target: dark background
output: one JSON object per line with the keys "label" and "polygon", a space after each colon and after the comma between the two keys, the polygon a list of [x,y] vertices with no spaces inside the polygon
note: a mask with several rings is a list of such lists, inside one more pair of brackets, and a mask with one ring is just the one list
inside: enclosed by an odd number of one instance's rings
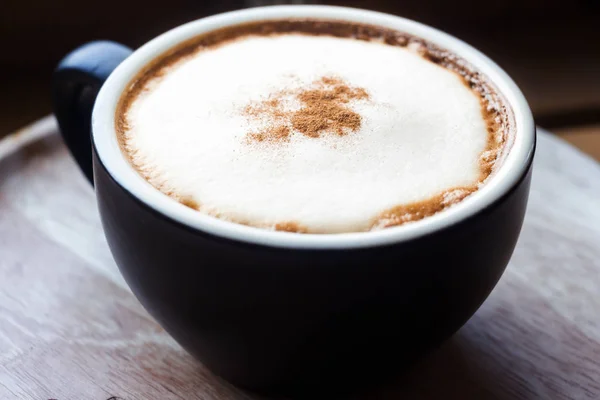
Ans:
{"label": "dark background", "polygon": [[501,1],[473,0],[394,0],[298,1],[227,0],[219,1],[181,0],[152,1],[124,0],[83,1],[79,0],[1,0],[0,25],[0,85],[0,136],[37,119],[51,111],[49,99],[49,79],[53,68],[63,55],[78,45],[93,39],[112,39],[134,48],[155,36],[182,23],[222,11],[276,3],[313,3],[343,5],[383,11],[417,20],[442,29],[474,45],[500,64],[520,85],[530,103],[538,123],[545,127],[558,130],[570,127],[595,125],[600,123],[600,0],[505,0]]}

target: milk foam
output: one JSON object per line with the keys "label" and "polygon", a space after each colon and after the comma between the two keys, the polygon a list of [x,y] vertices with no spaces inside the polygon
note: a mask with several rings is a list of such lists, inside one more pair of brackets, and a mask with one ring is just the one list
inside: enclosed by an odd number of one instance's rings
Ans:
{"label": "milk foam", "polygon": [[[148,81],[126,112],[127,127],[123,140],[132,162],[151,184],[171,196],[197,206],[203,212],[226,219],[255,226],[272,227],[279,223],[296,223],[310,232],[369,231],[377,217],[390,208],[425,200],[453,188],[476,185],[481,177],[480,156],[486,148],[488,136],[479,96],[467,87],[458,75],[425,59],[409,48],[343,38],[294,34],[276,36],[249,36],[198,52],[169,67],[167,73]],[[243,112],[248,105],[267,100],[277,91],[302,89],[325,76],[333,76],[367,92],[370,99],[353,101],[348,106],[362,117],[360,129],[342,136],[333,133],[314,138],[292,131],[289,141],[282,143],[248,143],[247,136],[271,122],[250,118]],[[290,96],[288,107],[299,107]]]}

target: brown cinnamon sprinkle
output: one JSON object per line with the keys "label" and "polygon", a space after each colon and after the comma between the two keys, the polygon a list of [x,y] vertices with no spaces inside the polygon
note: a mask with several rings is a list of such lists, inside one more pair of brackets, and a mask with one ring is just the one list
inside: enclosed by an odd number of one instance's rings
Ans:
{"label": "brown cinnamon sprinkle", "polygon": [[277,125],[256,133],[252,133],[248,134],[248,139],[255,142],[272,141],[285,141],[289,140],[290,132],[290,127],[283,125]]}
{"label": "brown cinnamon sprinkle", "polygon": [[[349,103],[354,100],[365,100],[370,97],[364,89],[350,86],[337,77],[323,77],[308,88],[295,91],[287,91],[283,90],[272,94],[269,99],[248,105],[242,112],[250,119],[257,119],[268,124],[268,128],[255,132],[250,132],[247,136],[247,140],[251,142],[277,142],[288,141],[293,130],[311,138],[319,138],[323,133],[330,132],[342,136],[359,129],[363,118],[349,107]],[[285,109],[283,100],[290,97],[301,103],[301,108],[295,110]]]}
{"label": "brown cinnamon sprinkle", "polygon": [[387,210],[377,216],[371,228],[372,230],[390,227],[416,221],[440,212],[461,201],[478,189],[478,185],[459,187],[451,189],[435,195],[425,200],[397,206]]}
{"label": "brown cinnamon sprinkle", "polygon": [[300,233],[308,233],[308,229],[307,229],[301,225],[295,222],[281,222],[283,223],[278,223],[274,225],[274,230],[279,231],[287,232]]}
{"label": "brown cinnamon sprinkle", "polygon": [[190,196],[186,196],[179,198],[179,202],[184,205],[192,209],[199,211],[200,207],[199,203]]}

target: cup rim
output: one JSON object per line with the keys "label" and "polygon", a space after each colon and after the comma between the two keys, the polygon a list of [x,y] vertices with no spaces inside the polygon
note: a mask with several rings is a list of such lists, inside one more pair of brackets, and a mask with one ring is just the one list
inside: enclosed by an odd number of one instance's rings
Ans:
{"label": "cup rim", "polygon": [[[531,112],[524,96],[512,79],[496,64],[486,56],[465,42],[437,29],[405,18],[379,12],[347,7],[316,5],[279,5],[251,8],[223,13],[186,23],[159,35],[140,47],[117,67],[103,85],[96,99],[92,117],[92,140],[98,159],[115,181],[137,199],[159,213],[193,229],[219,237],[247,243],[283,248],[322,249],[346,249],[372,247],[403,242],[427,235],[456,224],[476,214],[499,200],[515,186],[526,172],[532,159],[535,145],[535,126]],[[382,26],[417,36],[459,55],[491,80],[512,108],[516,132],[511,148],[502,165],[484,186],[467,198],[446,210],[418,221],[398,226],[375,231],[326,234],[303,234],[273,231],[243,225],[213,217],[191,209],[168,197],[153,187],[134,170],[120,149],[115,128],[115,115],[117,104],[123,91],[139,71],[150,62],[177,44],[201,34],[229,26],[258,21],[282,19],[286,18],[303,18],[337,20]]]}

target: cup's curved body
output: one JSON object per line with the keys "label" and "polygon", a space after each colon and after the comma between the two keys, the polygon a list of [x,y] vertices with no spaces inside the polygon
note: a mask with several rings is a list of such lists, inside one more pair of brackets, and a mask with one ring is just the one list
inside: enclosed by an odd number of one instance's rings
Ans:
{"label": "cup's curved body", "polygon": [[294,250],[249,244],[221,238],[186,227],[158,213],[139,201],[113,180],[99,160],[95,158],[95,180],[99,209],[109,245],[122,273],[139,300],[169,333],[187,350],[217,374],[238,385],[258,390],[295,391],[313,387],[366,382],[399,370],[452,334],[470,318],[493,289],[512,255],[523,221],[529,189],[531,171],[529,166],[515,186],[492,205],[458,224],[413,240],[380,247],[328,250]]}

